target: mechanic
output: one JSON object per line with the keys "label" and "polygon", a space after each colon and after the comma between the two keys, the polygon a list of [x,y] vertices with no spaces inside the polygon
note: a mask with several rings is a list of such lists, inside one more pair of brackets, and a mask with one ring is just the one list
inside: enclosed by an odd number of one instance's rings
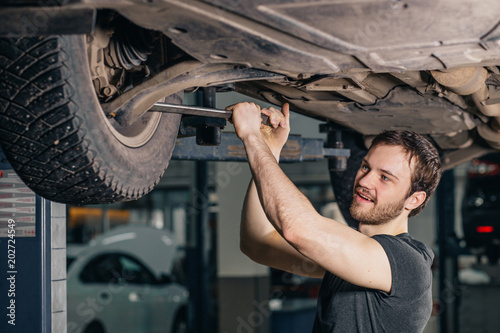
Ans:
{"label": "mechanic", "polygon": [[[408,235],[408,218],[417,214],[424,208],[438,184],[441,174],[439,157],[436,149],[423,136],[407,131],[386,131],[375,138],[355,178],[351,214],[359,223],[359,230],[354,229],[342,223],[319,215],[308,200],[287,177],[278,165],[280,153],[289,135],[289,105],[284,103],[281,111],[274,108],[262,109],[254,103],[240,103],[226,108],[233,111],[233,121],[238,137],[243,141],[253,177],[245,197],[241,223],[241,249],[250,258],[259,263],[296,274],[323,279],[320,290],[313,332],[422,332],[429,318],[432,306],[431,287],[432,280],[431,265],[434,255],[428,247]],[[272,126],[261,125],[261,113],[269,115]]]}

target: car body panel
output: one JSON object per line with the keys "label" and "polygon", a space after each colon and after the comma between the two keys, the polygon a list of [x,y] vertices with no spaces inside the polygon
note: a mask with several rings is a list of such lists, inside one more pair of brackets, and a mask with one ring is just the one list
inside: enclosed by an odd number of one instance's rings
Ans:
{"label": "car body panel", "polygon": [[[91,255],[89,254],[100,252],[104,249],[109,252],[113,251],[117,252],[122,251],[126,253],[133,249],[134,256],[143,261],[154,274],[156,278],[160,278],[162,273],[166,274],[172,270],[173,262],[177,249],[177,242],[174,236],[166,231],[153,228],[143,225],[129,225],[129,226],[112,229],[104,234],[98,236],[89,242],[88,247],[79,254]],[[147,238],[147,242],[143,241]]]}
{"label": "car body panel", "polygon": [[[155,19],[154,5],[149,7],[149,26],[159,28],[185,50],[196,58],[205,62],[224,61],[247,63],[257,68],[267,63],[274,69],[285,68],[291,72],[316,73],[331,73],[350,68],[368,68],[379,71],[450,68],[458,65],[475,65],[483,61],[496,60],[499,50],[496,40],[500,32],[498,25],[500,3],[493,1],[478,2],[473,0],[405,1],[296,1],[214,1],[167,1],[156,5],[156,9],[165,8],[161,13],[162,23]],[[119,12],[137,23],[145,20],[144,11],[125,7]],[[224,55],[223,59],[211,56],[214,50]],[[297,56],[294,63],[290,57],[292,52]],[[172,28],[182,29],[182,34]],[[307,63],[315,57],[318,61]]]}

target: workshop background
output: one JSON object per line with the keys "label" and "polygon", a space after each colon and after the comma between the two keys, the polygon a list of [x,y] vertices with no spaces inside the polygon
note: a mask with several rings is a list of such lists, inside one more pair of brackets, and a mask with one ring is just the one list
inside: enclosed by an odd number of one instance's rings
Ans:
{"label": "workshop background", "polygon": [[[284,273],[252,262],[239,251],[239,222],[243,199],[251,175],[247,164],[243,162],[209,162],[173,160],[159,185],[149,194],[137,201],[110,205],[67,206],[67,240],[68,268],[72,266],[78,255],[89,243],[121,228],[125,228],[123,233],[112,234],[114,241],[126,240],[128,231],[125,226],[141,225],[166,231],[175,241],[174,254],[165,254],[172,262],[167,284],[176,282],[190,294],[176,304],[168,304],[167,315],[180,322],[161,332],[256,332],[260,333],[305,332],[311,331],[320,281]],[[443,179],[447,187],[436,194],[422,214],[410,220],[410,234],[430,246],[437,253],[434,266],[434,312],[424,332],[496,332],[500,322],[497,312],[500,296],[498,263],[488,263],[487,258],[465,248],[462,224],[462,206],[471,162],[449,171]],[[79,325],[95,322],[94,329],[85,332],[100,332],[99,324],[108,319],[121,332],[131,332],[130,325],[122,316],[128,301],[144,308],[148,297],[156,297],[145,278],[139,292],[133,293],[124,288],[103,299],[100,290],[84,291],[82,285],[70,283],[68,275],[68,332],[78,331]],[[282,168],[322,215],[343,221],[331,188],[327,159],[315,162],[282,164]],[[306,138],[326,139],[326,135],[318,132],[319,121],[293,113],[291,120],[291,132]],[[217,108],[252,99],[236,93],[217,93]],[[207,168],[208,198],[197,189],[196,174],[201,162]],[[152,313],[136,310],[133,321],[155,320],[160,308],[157,303],[151,309]],[[207,226],[196,230],[196,220],[199,213],[207,215]],[[441,228],[439,219],[450,219],[450,208],[453,214],[451,227]],[[184,104],[196,105],[196,93],[185,95]],[[473,205],[480,207],[482,198],[473,197]],[[152,252],[153,257],[161,258],[164,254]],[[208,199],[208,207],[202,207],[204,199]],[[128,293],[120,302],[120,293]],[[232,126],[228,125],[224,131],[232,131]],[[200,238],[203,248],[198,249]],[[95,299],[93,303],[88,301],[89,297]],[[108,276],[110,284],[114,276]],[[129,285],[138,283],[132,279]],[[438,240],[440,232],[444,239]],[[498,220],[499,215],[490,215]],[[439,251],[439,242],[444,250]]]}

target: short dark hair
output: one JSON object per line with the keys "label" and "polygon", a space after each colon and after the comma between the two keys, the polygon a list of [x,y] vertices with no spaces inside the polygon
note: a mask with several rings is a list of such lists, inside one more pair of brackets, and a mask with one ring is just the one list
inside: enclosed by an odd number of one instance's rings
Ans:
{"label": "short dark hair", "polygon": [[418,191],[424,191],[426,194],[426,199],[421,205],[410,212],[409,217],[415,216],[422,211],[437,187],[441,177],[441,164],[439,154],[437,150],[427,139],[420,135],[411,131],[394,131],[385,131],[376,136],[372,142],[370,149],[382,145],[400,146],[409,156],[409,164],[411,164],[412,159],[415,158],[414,170],[412,170],[411,181],[411,185],[407,197]]}

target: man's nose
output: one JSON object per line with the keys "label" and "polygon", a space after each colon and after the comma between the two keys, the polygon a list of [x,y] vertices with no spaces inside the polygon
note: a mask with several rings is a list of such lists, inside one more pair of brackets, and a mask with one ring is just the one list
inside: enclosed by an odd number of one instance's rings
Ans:
{"label": "man's nose", "polygon": [[359,185],[363,187],[368,189],[372,189],[375,181],[375,176],[373,172],[371,171],[368,172],[362,175],[358,182]]}

